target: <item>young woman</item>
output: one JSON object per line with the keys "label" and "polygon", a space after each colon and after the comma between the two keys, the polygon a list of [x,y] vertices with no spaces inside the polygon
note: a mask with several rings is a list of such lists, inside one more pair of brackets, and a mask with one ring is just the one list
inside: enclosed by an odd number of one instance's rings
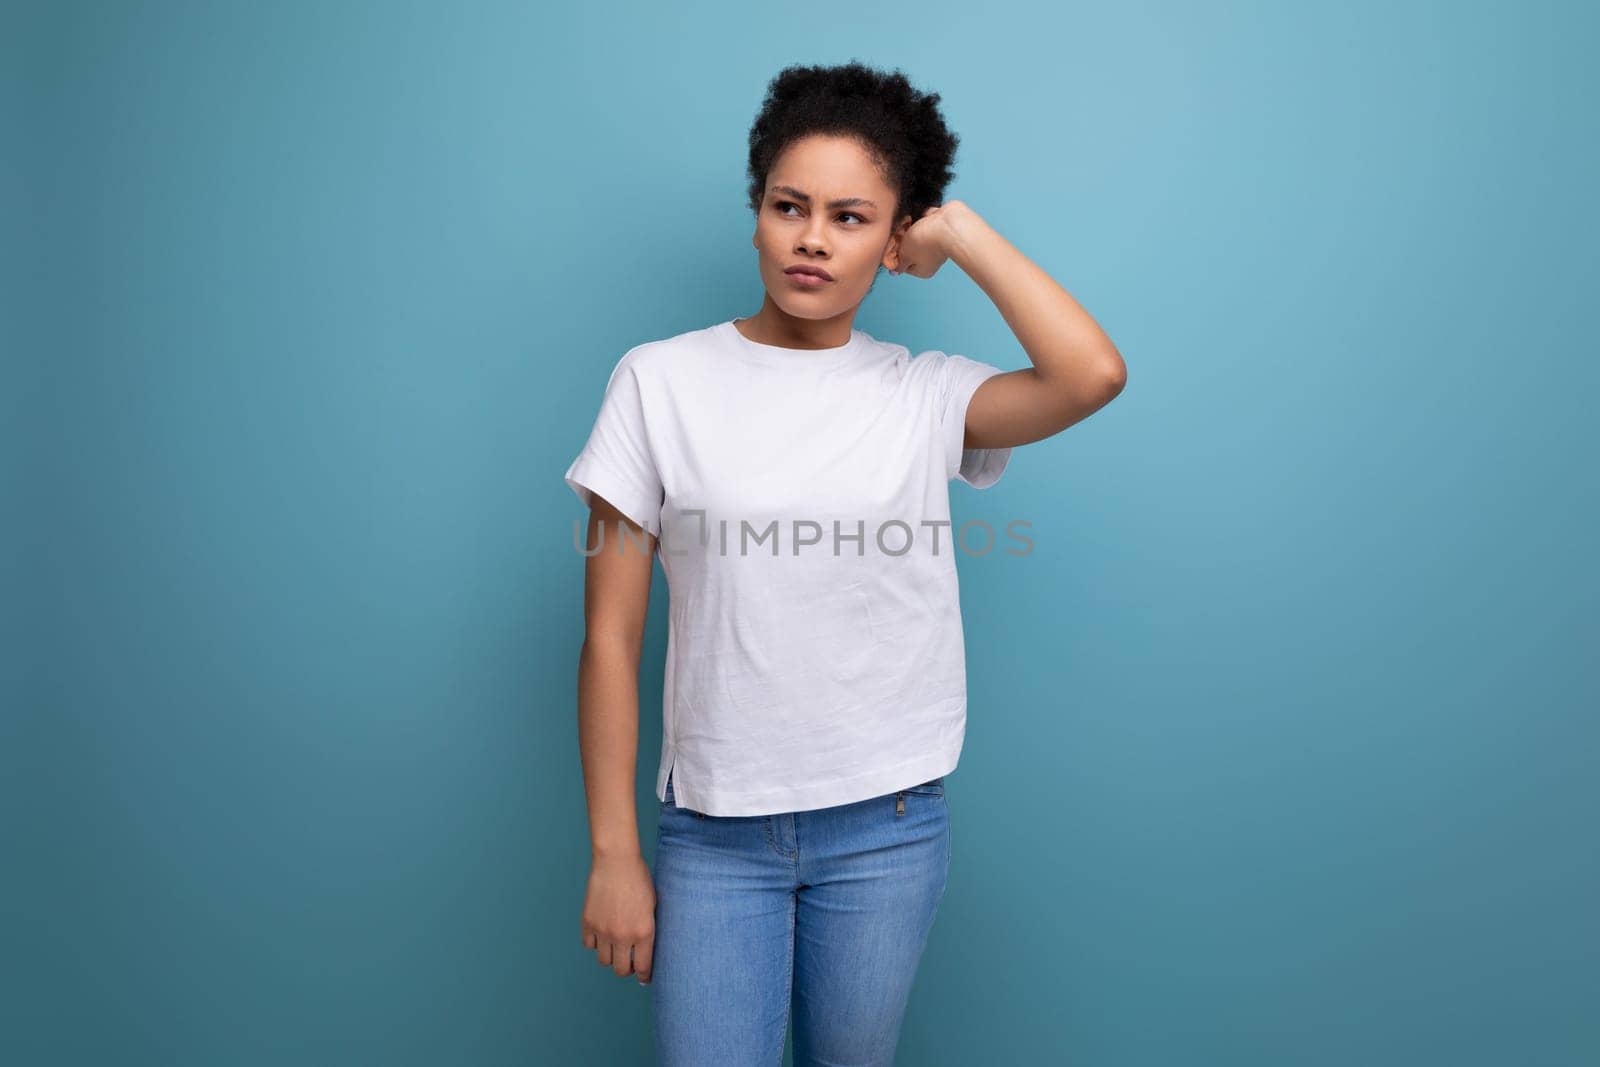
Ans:
{"label": "young woman", "polygon": [[[954,478],[980,489],[998,481],[1014,447],[1049,437],[1101,408],[1122,390],[1126,371],[1115,345],[1071,296],[964,203],[942,200],[958,141],[937,110],[938,94],[917,92],[900,72],[882,73],[853,62],[839,67],[788,67],[773,80],[750,134],[749,193],[763,302],[756,313],[629,349],[613,368],[593,431],[565,478],[589,508],[585,635],[579,671],[580,738],[593,850],[580,933],[600,964],[652,986],[657,1058],[662,1064],[779,1064],[792,1008],[796,1063],[891,1063],[911,984],[948,877],[950,851],[944,776],[955,768],[965,731],[966,675],[948,492]],[[1016,372],[936,350],[915,355],[852,325],[879,271],[929,278],[950,258],[990,297],[1033,364]],[[635,811],[638,664],[654,559],[660,557],[670,590],[655,877],[642,857]]]}

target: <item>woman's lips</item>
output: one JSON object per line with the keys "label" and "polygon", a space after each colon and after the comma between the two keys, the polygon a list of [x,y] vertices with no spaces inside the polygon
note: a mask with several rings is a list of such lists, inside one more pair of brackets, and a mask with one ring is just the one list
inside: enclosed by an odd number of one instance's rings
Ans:
{"label": "woman's lips", "polygon": [[786,272],[786,276],[802,288],[819,288],[830,283],[831,279],[826,279],[814,274],[796,271],[797,272]]}

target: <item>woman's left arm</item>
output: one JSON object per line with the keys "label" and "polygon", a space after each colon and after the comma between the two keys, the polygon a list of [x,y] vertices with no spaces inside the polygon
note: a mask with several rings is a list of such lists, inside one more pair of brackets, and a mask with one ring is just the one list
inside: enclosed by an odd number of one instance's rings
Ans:
{"label": "woman's left arm", "polygon": [[932,209],[904,234],[901,272],[929,277],[946,258],[954,261],[990,298],[1033,363],[1033,367],[995,375],[982,383],[972,396],[966,415],[965,448],[1013,447],[1047,438],[1094,413],[1115,398],[1126,384],[1126,368],[1119,351],[1099,325],[1066,290],[962,201],[952,200]]}

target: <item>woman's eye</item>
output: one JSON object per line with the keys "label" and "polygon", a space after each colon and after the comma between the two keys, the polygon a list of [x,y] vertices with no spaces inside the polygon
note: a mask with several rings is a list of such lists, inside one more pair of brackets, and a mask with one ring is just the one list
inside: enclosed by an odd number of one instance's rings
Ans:
{"label": "woman's eye", "polygon": [[[782,214],[789,208],[797,208],[798,206],[792,202],[780,201],[775,204],[775,208]],[[853,218],[859,223],[866,223],[865,218],[854,213],[841,213],[841,218]]]}

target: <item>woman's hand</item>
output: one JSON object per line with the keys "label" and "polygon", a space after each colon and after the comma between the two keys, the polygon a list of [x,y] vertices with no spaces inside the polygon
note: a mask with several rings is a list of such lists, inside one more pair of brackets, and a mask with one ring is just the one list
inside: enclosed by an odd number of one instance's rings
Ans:
{"label": "woman's hand", "polygon": [[649,984],[652,975],[656,896],[650,871],[641,854],[626,856],[593,858],[581,921],[583,942],[586,948],[595,950],[598,964],[611,967],[620,978],[635,973],[641,985]]}
{"label": "woman's hand", "polygon": [[891,273],[931,278],[949,258],[952,235],[950,223],[959,212],[969,209],[962,201],[953,200],[929,208],[901,236],[898,249],[897,262]]}

